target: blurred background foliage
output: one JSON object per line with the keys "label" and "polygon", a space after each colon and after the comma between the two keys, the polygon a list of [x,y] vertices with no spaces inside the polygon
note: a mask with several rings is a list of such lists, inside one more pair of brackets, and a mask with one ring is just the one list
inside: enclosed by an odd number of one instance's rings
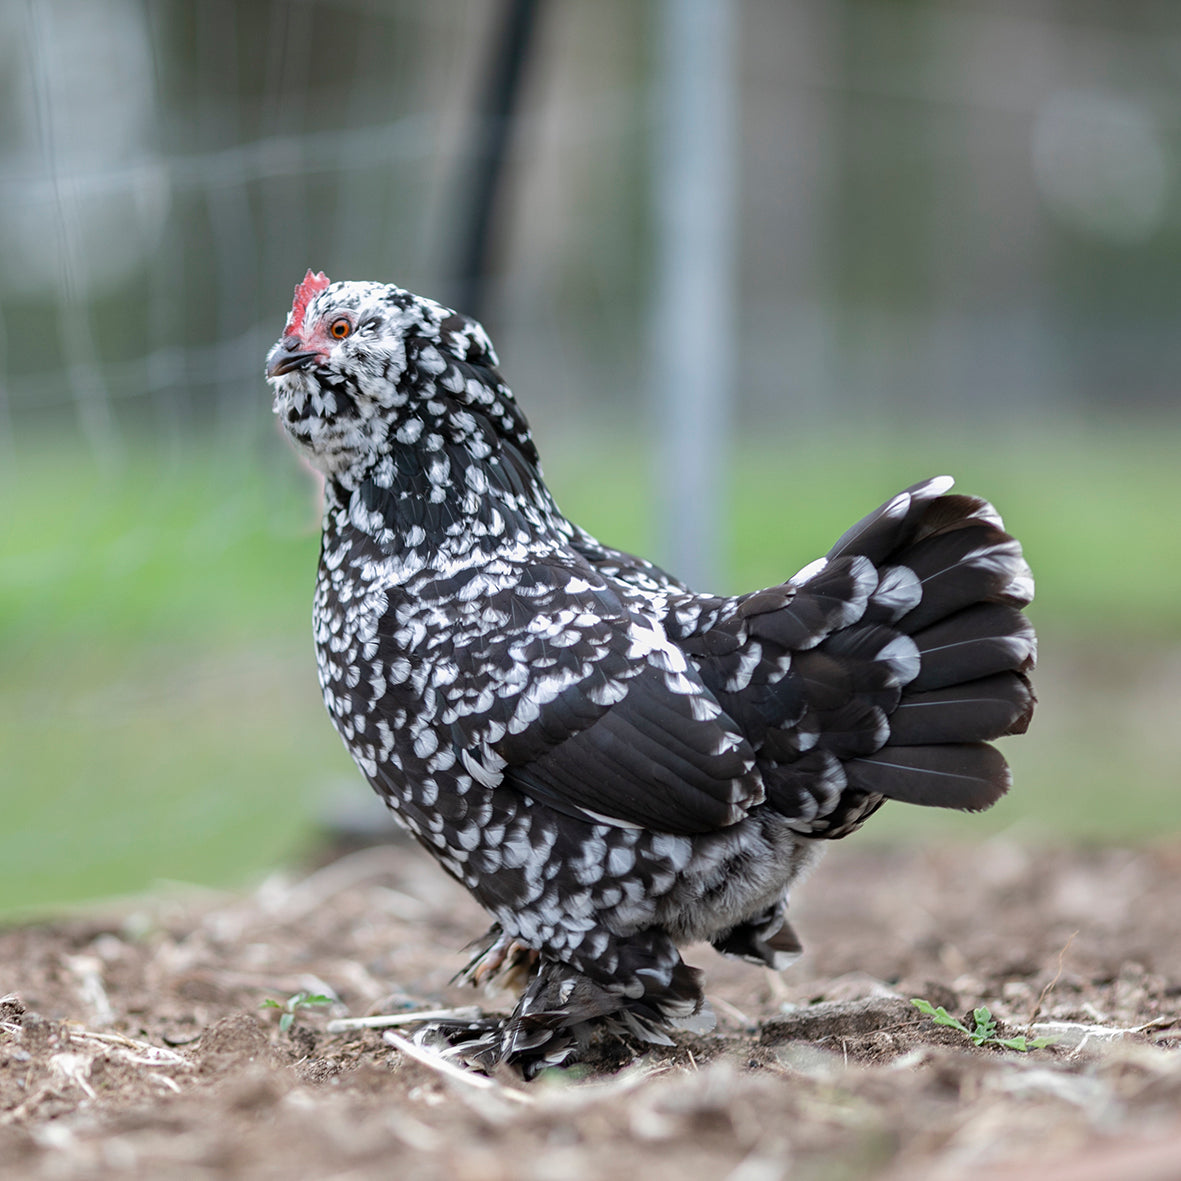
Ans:
{"label": "blurred background foliage", "polygon": [[[492,0],[12,0],[0,4],[0,911],[45,908],[175,880],[233,885],[307,849],[336,792],[362,799],[367,790],[322,715],[308,622],[317,545],[316,491],[272,424],[261,365],[306,266],[340,277],[389,279],[446,301],[463,288],[457,253],[482,83],[503,12]],[[1181,492],[1181,8],[1139,0],[733,0],[734,83],[739,132],[719,168],[731,170],[735,192],[733,364],[725,392],[730,433],[715,453],[725,492],[720,587],[737,591],[778,581],[827,548],[851,521],[907,483],[944,470],[999,504],[1038,574],[1042,709],[1028,738],[1008,744],[1017,789],[985,818],[886,809],[858,839],[971,839],[1002,831],[1030,840],[1152,838],[1181,824],[1181,534],[1176,521]],[[567,512],[611,543],[661,556],[651,455],[667,425],[652,408],[653,92],[660,26],[655,0],[542,0],[494,220],[483,317],[538,435],[551,483]]]}

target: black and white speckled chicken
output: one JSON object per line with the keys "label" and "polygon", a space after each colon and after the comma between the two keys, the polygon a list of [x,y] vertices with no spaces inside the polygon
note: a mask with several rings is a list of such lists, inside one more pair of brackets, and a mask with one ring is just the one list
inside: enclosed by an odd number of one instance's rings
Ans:
{"label": "black and white speckled chicken", "polygon": [[1025,731],[1035,700],[1025,675],[1035,660],[1035,636],[1023,613],[1034,587],[1020,548],[988,502],[950,493],[951,478],[935,477],[901,492],[853,527],[820,559],[780,585],[732,598],[696,593],[651,563],[606,547],[562,516],[543,481],[535,446],[483,329],[470,319],[390,284],[330,281],[308,271],[267,365],[276,412],[300,452],[325,475],[325,510],[313,619],[320,682],[330,716],[361,771],[415,837],[496,919],[471,975],[514,965],[528,980],[514,1013],[482,1031],[486,1054],[532,1067],[567,1056],[597,1023],[659,1040],[669,1027],[703,1025],[702,973],[682,962],[677,945],[703,938],[725,953],[781,968],[800,950],[785,916],[787,892],[829,840],[855,831],[886,799],[976,811],[1007,791],[1009,768],[988,740]]}

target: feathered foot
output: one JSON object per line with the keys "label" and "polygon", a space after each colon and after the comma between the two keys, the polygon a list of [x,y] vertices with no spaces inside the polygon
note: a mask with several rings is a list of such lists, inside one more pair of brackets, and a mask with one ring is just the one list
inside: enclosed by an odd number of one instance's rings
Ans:
{"label": "feathered foot", "polygon": [[669,1030],[706,1032],[714,1027],[714,1015],[701,993],[701,972],[678,961],[666,985],[630,997],[619,984],[603,985],[573,967],[524,948],[494,929],[491,939],[457,978],[474,982],[500,972],[530,972],[529,980],[514,1011],[506,1017],[490,1016],[473,1020],[432,1021],[420,1030],[415,1040],[431,1043],[445,1042],[451,1054],[474,1068],[488,1072],[506,1064],[531,1079],[542,1070],[582,1058],[595,1037],[611,1037],[648,1044],[674,1045]]}

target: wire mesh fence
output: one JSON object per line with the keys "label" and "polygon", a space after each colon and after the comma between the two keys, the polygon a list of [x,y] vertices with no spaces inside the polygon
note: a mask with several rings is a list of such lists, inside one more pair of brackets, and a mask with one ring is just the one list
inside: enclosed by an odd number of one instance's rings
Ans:
{"label": "wire mesh fence", "polygon": [[[1181,14],[1161,5],[1100,3],[1067,12],[1049,1],[991,4],[954,0],[916,4],[750,0],[736,6],[734,160],[736,194],[736,352],[726,383],[738,420],[766,432],[855,417],[957,419],[999,413],[1176,404],[1181,352],[1181,203],[1179,199]],[[197,427],[235,438],[266,420],[259,369],[295,279],[308,264],[337,276],[390,278],[447,300],[465,288],[456,268],[481,89],[504,10],[490,0],[366,3],[361,0],[10,0],[0,11],[0,435],[10,448],[48,422],[111,456],[143,429],[181,435]],[[660,28],[655,4],[543,0],[528,55],[493,232],[485,310],[510,376],[539,418],[592,423],[616,407],[632,416],[651,376],[655,167],[653,88]]]}

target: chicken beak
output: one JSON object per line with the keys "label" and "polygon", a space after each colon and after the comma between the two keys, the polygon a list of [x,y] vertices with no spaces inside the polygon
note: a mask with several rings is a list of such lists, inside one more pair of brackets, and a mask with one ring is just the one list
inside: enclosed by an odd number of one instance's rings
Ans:
{"label": "chicken beak", "polygon": [[319,355],[316,351],[303,348],[299,339],[292,337],[281,340],[272,351],[268,358],[266,372],[267,378],[274,378],[306,366],[317,359]]}

